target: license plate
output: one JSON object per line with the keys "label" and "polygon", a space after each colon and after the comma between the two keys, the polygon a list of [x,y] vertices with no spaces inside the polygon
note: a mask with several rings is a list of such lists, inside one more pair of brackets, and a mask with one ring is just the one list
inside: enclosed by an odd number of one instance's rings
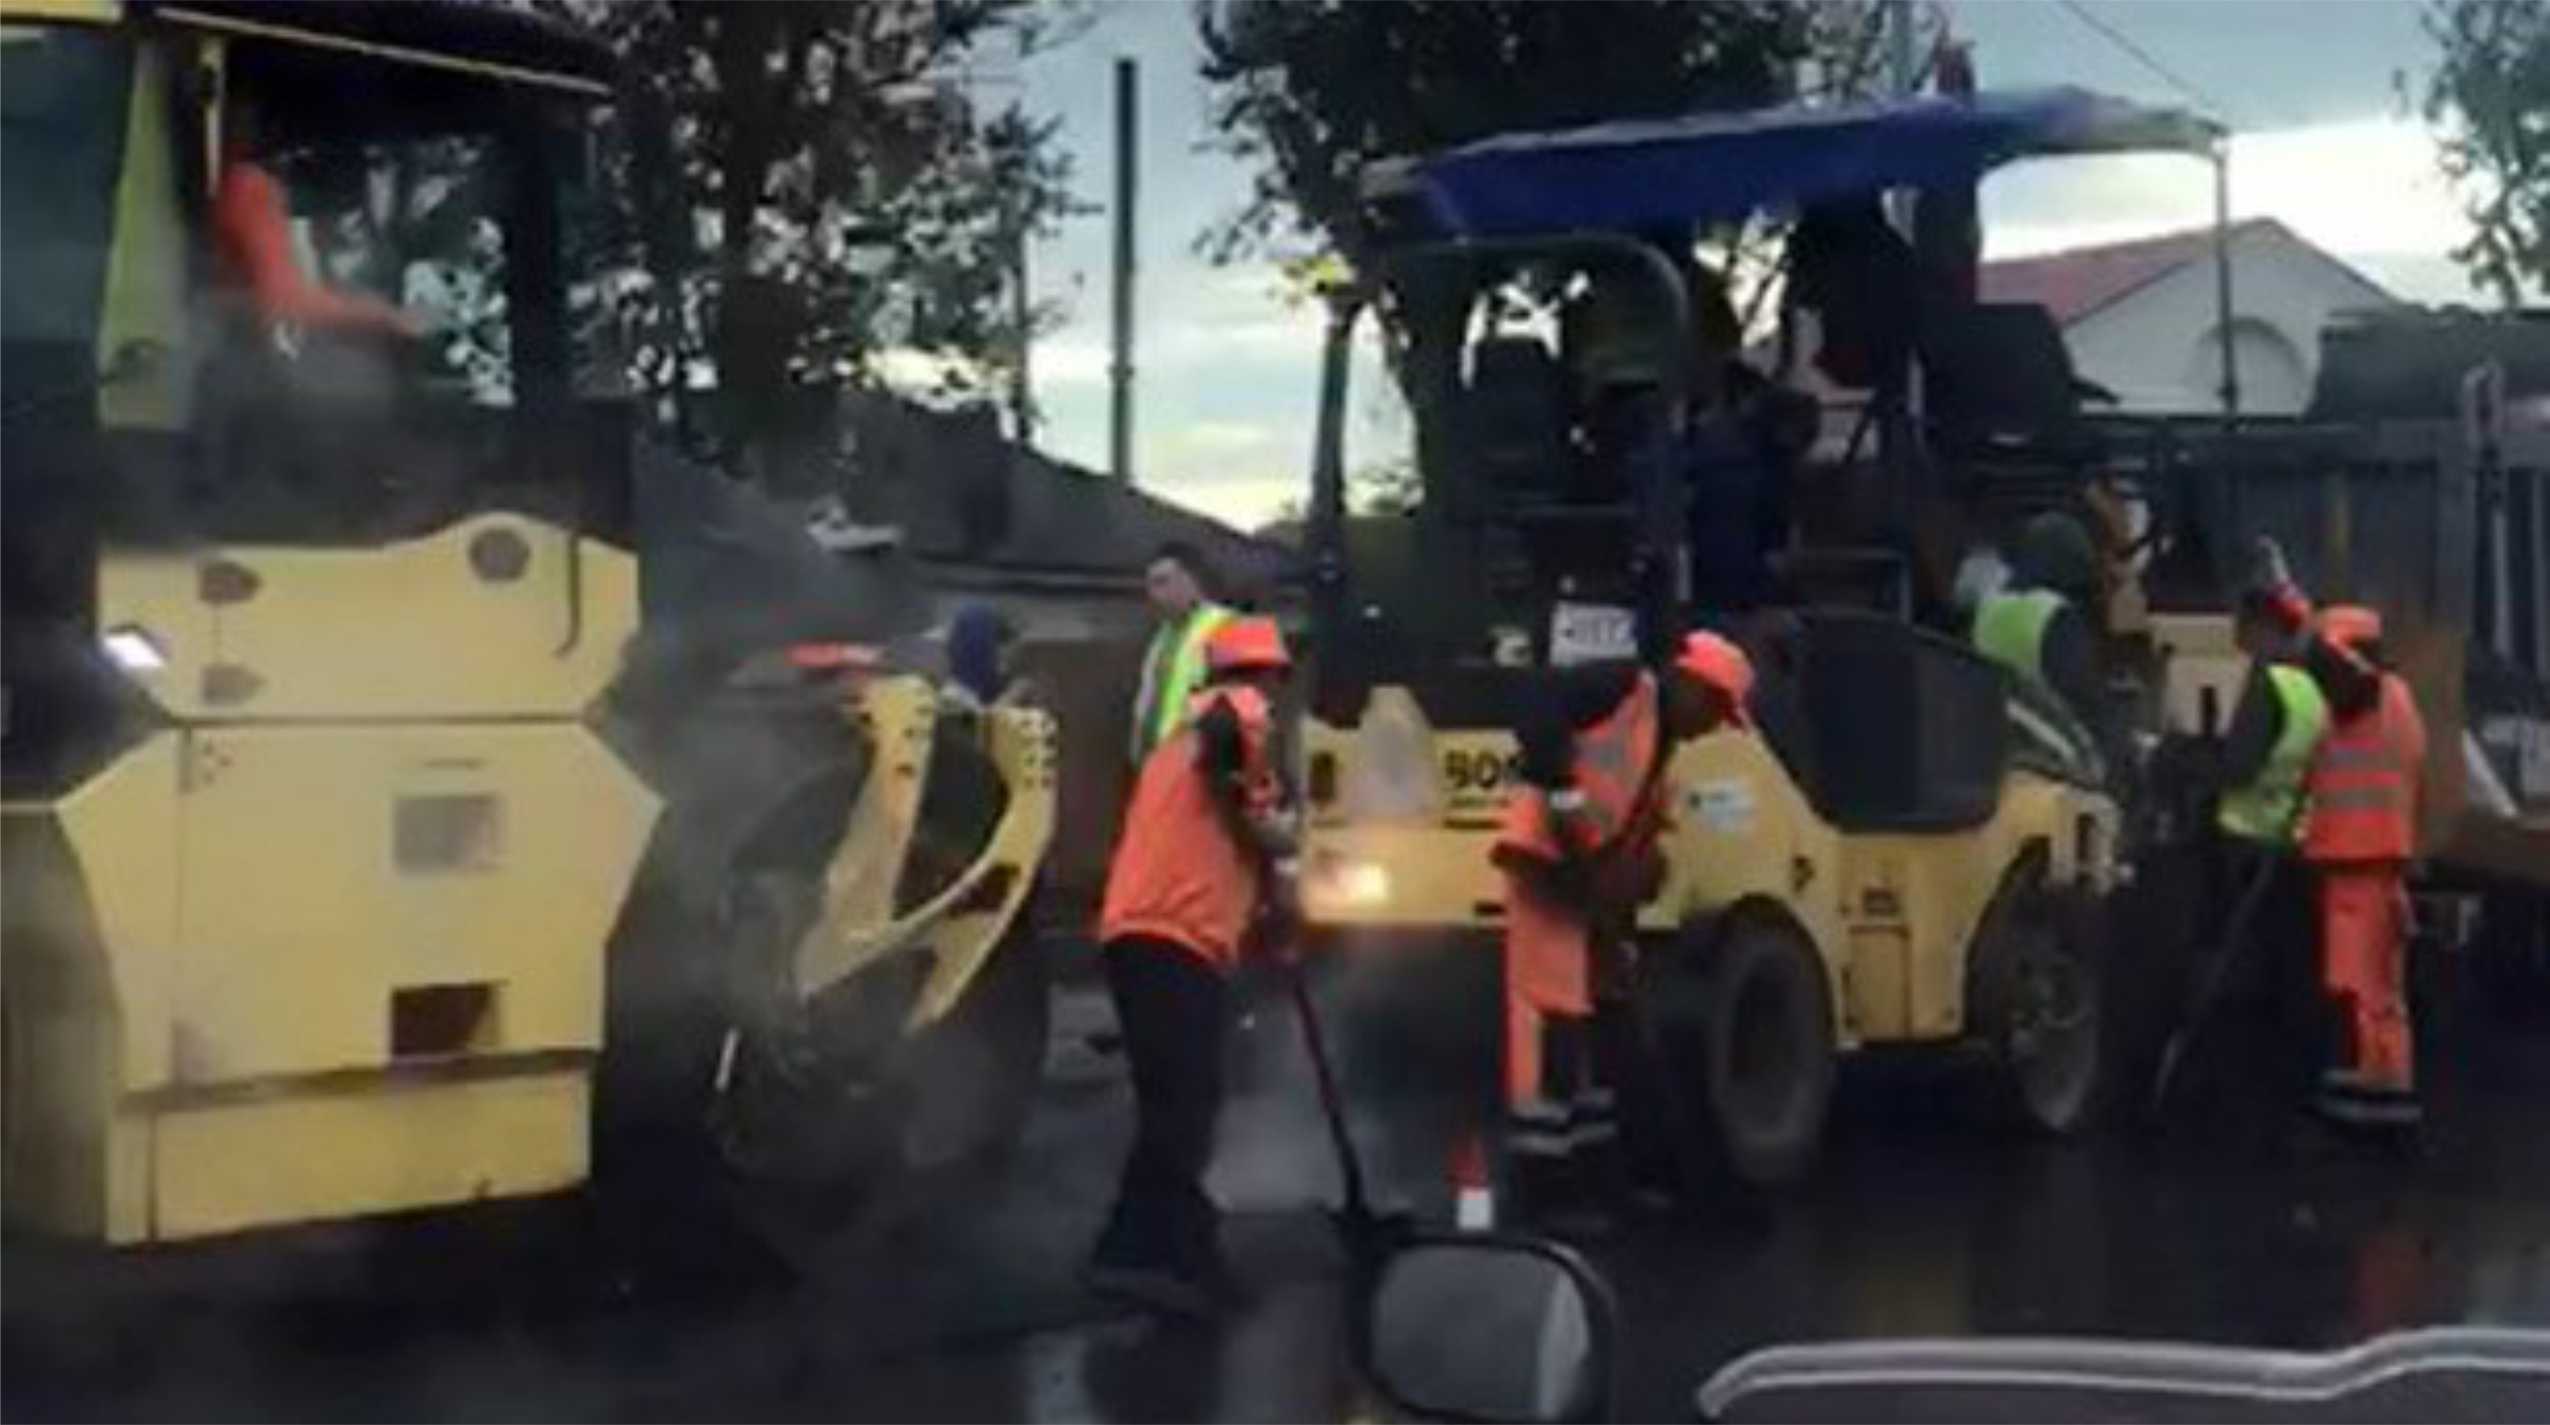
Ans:
{"label": "license plate", "polygon": [[1613,605],[1560,602],[1552,613],[1550,660],[1553,666],[1573,666],[1587,663],[1634,659],[1636,655],[1635,620],[1631,609]]}

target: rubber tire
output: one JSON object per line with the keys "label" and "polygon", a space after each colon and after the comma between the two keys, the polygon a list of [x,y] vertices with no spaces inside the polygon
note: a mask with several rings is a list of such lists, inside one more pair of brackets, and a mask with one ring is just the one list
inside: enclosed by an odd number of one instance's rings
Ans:
{"label": "rubber tire", "polygon": [[1803,934],[1774,920],[1746,918],[1684,957],[1671,973],[1676,986],[1656,1006],[1655,1024],[1673,1077],[1690,1095],[1681,1110],[1706,1167],[1748,1189],[1770,1189],[1794,1183],[1808,1173],[1819,1150],[1833,1092],[1838,1055],[1828,983],[1819,958]]}
{"label": "rubber tire", "polygon": [[[2096,1121],[2114,1058],[2105,971],[2089,909],[2045,887],[2040,864],[2020,868],[1978,938],[1968,991],[1973,1027],[1991,1054],[1988,1105],[1993,1117],[2028,1132],[2051,1137],[2071,1136]],[[2086,1026],[2069,1031],[2060,1049],[2061,1062],[2049,1070],[2046,1056],[2024,1056],[2013,1044],[2017,998],[2015,983],[2023,959],[2052,955],[2071,961],[2072,983],[2086,995]]]}
{"label": "rubber tire", "polygon": [[901,1140],[901,1168],[913,1172],[997,1168],[1014,1154],[1033,1106],[1046,1059],[1051,1019],[1051,976],[1049,963],[1031,922],[1032,897],[949,1014],[916,1042],[906,1065],[907,1118]]}
{"label": "rubber tire", "polygon": [[[706,1072],[696,1094],[702,1136],[731,1195],[756,1216],[774,1208],[810,1221],[846,1219],[899,1174],[895,1149],[905,1109],[891,1072],[880,1075],[871,1094],[826,1102],[817,1094],[798,1097],[785,1090],[760,1090],[755,1077],[757,1046],[748,1037],[739,1043],[737,1104],[719,1105]],[[764,870],[734,888],[738,911],[718,923],[728,953],[777,959],[810,921],[821,892],[811,878]],[[746,1150],[766,1156],[760,1163],[738,1158],[724,1136],[739,1113],[750,1135]],[[827,1005],[842,1005],[855,988],[837,987]],[[735,1022],[720,1014],[718,1038]],[[704,1062],[713,1067],[721,1049],[713,1047]]]}

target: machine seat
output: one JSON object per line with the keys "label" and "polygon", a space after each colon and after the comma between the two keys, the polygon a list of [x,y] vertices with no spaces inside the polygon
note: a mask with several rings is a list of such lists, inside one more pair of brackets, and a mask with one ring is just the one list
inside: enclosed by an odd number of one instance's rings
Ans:
{"label": "machine seat", "polygon": [[1796,697],[1802,709],[1803,753],[1783,758],[1820,814],[1845,831],[1953,831],[1981,825],[1996,811],[2009,754],[2005,679],[1997,667],[1962,644],[1889,617],[1845,611],[1816,611],[1800,616]]}

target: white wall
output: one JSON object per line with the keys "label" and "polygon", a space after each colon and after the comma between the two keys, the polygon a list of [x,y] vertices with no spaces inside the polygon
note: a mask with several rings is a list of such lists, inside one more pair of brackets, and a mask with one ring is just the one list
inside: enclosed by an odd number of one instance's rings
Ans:
{"label": "white wall", "polygon": [[[2233,250],[2234,344],[2242,410],[2262,414],[2297,414],[2307,404],[2316,369],[2319,330],[2338,311],[2388,304],[2379,290],[2276,229],[2236,233]],[[2078,373],[2117,392],[2122,410],[2138,412],[2206,412],[2218,409],[2219,362],[2214,265],[2209,258],[2188,264],[2078,320],[2064,333]]]}

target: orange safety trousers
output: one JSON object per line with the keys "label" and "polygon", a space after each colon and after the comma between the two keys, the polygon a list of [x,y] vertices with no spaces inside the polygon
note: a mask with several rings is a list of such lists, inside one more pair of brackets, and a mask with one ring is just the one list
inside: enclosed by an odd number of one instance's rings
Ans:
{"label": "orange safety trousers", "polygon": [[1510,1106],[1528,1103],[1540,1095],[1544,1081],[1544,1031],[1546,1018],[1583,1020],[1591,1016],[1589,949],[1590,928],[1580,915],[1544,901],[1521,876],[1509,874],[1506,881],[1507,920],[1504,973],[1506,1102]]}
{"label": "orange safety trousers", "polygon": [[2323,863],[2319,883],[2323,990],[2333,1003],[2348,1044],[2324,1075],[2324,1087],[2342,1092],[2406,1095],[2414,1089],[2412,1036],[2406,985],[2408,907],[2402,862]]}

